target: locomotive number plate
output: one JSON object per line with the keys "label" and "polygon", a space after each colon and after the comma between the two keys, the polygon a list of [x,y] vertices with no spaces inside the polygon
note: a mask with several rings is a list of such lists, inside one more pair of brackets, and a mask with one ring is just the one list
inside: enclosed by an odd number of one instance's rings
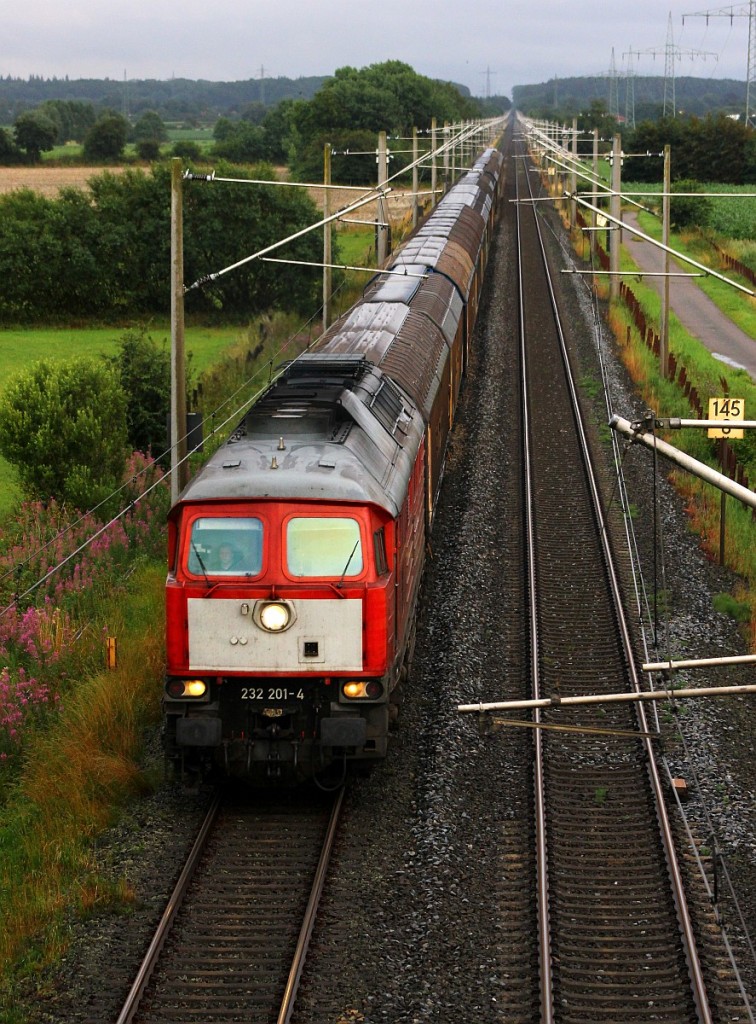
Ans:
{"label": "locomotive number plate", "polygon": [[242,700],[273,702],[281,701],[304,700],[305,694],[303,688],[273,687],[243,687],[240,692],[240,696]]}

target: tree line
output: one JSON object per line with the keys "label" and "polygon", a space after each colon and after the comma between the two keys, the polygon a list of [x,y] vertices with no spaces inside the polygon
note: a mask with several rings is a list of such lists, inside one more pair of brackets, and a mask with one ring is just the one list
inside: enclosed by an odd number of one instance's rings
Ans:
{"label": "tree line", "polygon": [[[166,315],[170,307],[170,166],[156,163],[148,172],[132,168],[119,175],[107,172],[91,177],[88,190],[65,188],[57,198],[48,198],[27,188],[0,195],[0,323],[67,322],[88,317],[108,321],[131,316]],[[191,284],[317,221],[318,211],[304,190],[220,182],[190,181],[184,182],[184,280]],[[309,314],[317,295],[319,278],[316,270],[255,261],[186,295],[187,314],[222,312],[226,319],[249,317],[273,307]],[[322,254],[322,242],[314,231],[292,242],[281,254],[289,258],[316,262]],[[219,163],[218,178],[276,180],[271,166],[242,167]]]}
{"label": "tree line", "polygon": [[691,179],[703,182],[717,182],[741,185],[756,182],[756,132],[723,114],[706,117],[670,118],[641,123],[628,137],[627,146],[623,135],[623,147],[636,154],[648,153],[654,156],[633,158],[632,179],[639,181],[659,181],[662,176],[662,163],[658,154],[662,153],[665,145],[671,146],[671,172],[673,182]]}
{"label": "tree line", "polygon": [[[596,100],[607,103],[610,81],[608,75],[554,78],[546,82],[514,86],[512,96],[514,107],[529,116],[546,119],[570,119]],[[698,78],[691,76],[676,76],[675,82],[676,113],[680,116],[703,116],[720,113],[743,113],[746,94],[746,82],[731,79]],[[631,80],[622,76],[617,80],[619,109],[624,114],[627,106],[626,88],[631,84],[633,89],[635,120],[656,120],[663,116],[665,91],[665,76],[635,74]]]}
{"label": "tree line", "polygon": [[161,146],[168,138],[167,126],[155,111],[146,111],[132,126],[122,115],[110,110],[97,113],[93,105],[74,101],[51,100],[20,114],[15,120],[12,131],[0,128],[0,164],[6,165],[39,163],[43,153],[52,150],[55,145],[66,142],[81,142],[83,160],[88,163],[118,161],[122,159],[127,142],[134,142],[138,156],[147,162],[158,158]]}
{"label": "tree line", "polygon": [[[128,316],[165,315],[168,309],[170,257],[170,170],[167,162],[155,161],[148,170],[130,169],[119,175],[106,172],[90,178],[87,190],[65,188],[55,200],[23,188],[0,197],[0,323],[62,322],[85,318],[105,320]],[[221,119],[216,126],[212,157],[217,178],[275,179],[272,163],[288,163],[294,180],[322,180],[323,150],[326,142],[345,155],[334,157],[333,180],[345,183],[374,183],[376,135],[382,129],[401,139],[415,126],[428,128],[434,116],[439,124],[477,116],[476,104],[451,85],[417,75],[407,64],[392,61],[360,70],[341,68],[311,100],[286,100],[271,109],[252,103],[237,120]],[[191,181],[184,186],[184,254],[186,283],[199,280],[317,221],[318,212],[304,190]],[[225,317],[248,317],[274,307],[288,311],[311,312],[317,295],[318,271],[256,262],[187,294],[187,314],[222,312]],[[83,139],[85,156],[119,159],[130,127],[118,113],[95,114],[94,109],[76,101],[50,100],[16,118],[13,138],[0,130],[0,154],[21,151],[35,161],[60,138]],[[165,125],[155,112],[146,111],[131,130],[142,145],[159,147],[165,136]],[[320,260],[320,241],[314,232],[289,245],[282,256],[313,262]],[[174,147],[192,168],[203,156],[188,144]],[[391,172],[409,160],[407,140],[391,143],[398,159]]]}
{"label": "tree line", "polygon": [[[396,60],[358,70],[350,67],[339,69],[311,99],[287,98],[272,106],[252,100],[231,114],[219,117],[215,123],[212,157],[239,162],[267,161],[289,164],[297,177],[312,177],[313,168],[321,176],[323,145],[328,141],[338,150],[364,151],[366,144],[373,151],[376,132],[383,130],[406,135],[413,127],[428,128],[434,116],[440,124],[481,116],[481,104],[462,93],[457,86],[420,76],[409,66]],[[144,111],[133,126],[120,114],[108,109],[96,114],[93,105],[77,101],[49,100],[17,116],[12,131],[0,130],[0,162],[36,162],[57,143],[71,140],[83,143],[83,159],[96,162],[122,159],[126,141],[133,141],[141,158],[154,161],[167,134],[163,120],[155,110]],[[373,160],[351,161],[343,167],[334,167],[334,177],[364,182],[375,169]],[[203,155],[197,146],[187,143],[174,146],[175,155],[197,160]],[[509,106],[504,97],[491,113],[500,113]]]}
{"label": "tree line", "polygon": [[[609,114],[605,101],[595,100],[577,116],[577,126],[581,136],[578,143],[579,156],[590,161],[593,143],[589,136],[595,128],[599,134],[601,152],[610,151],[613,134],[621,134],[623,152],[633,155],[625,163],[623,177],[630,181],[661,182],[663,175],[663,151],[666,144],[671,146],[671,173],[673,182],[691,181],[724,183],[742,185],[756,182],[756,133],[741,122],[722,114],[699,117],[677,117],[643,121],[633,129],[620,124]],[[565,124],[571,123],[571,117],[563,119]]]}
{"label": "tree line", "polygon": [[0,107],[4,118],[11,122],[22,113],[51,100],[73,101],[92,106],[99,111],[107,109],[124,112],[135,119],[148,110],[155,110],[164,120],[213,121],[220,115],[235,117],[248,103],[259,102],[272,106],[286,99],[310,99],[323,84],[326,76],[311,76],[296,78],[261,76],[240,81],[226,82],[172,78],[167,80],[145,79],[80,79],[34,76],[24,79],[8,75],[0,78]]}

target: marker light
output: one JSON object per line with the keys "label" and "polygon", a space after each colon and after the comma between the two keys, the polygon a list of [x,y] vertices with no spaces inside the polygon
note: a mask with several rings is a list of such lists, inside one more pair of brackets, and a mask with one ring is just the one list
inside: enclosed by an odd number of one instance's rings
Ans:
{"label": "marker light", "polygon": [[207,684],[202,680],[197,679],[193,680],[172,679],[167,685],[166,690],[169,696],[175,699],[203,697],[207,691]]}
{"label": "marker light", "polygon": [[381,683],[375,680],[369,680],[367,681],[350,681],[343,684],[341,691],[344,697],[351,700],[356,699],[365,699],[376,700],[383,696],[383,687]]}

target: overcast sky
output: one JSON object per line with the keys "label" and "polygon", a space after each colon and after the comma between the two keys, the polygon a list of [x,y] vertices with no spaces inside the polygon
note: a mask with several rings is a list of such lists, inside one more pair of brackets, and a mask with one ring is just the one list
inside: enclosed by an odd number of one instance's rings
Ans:
{"label": "overcast sky", "polygon": [[[565,77],[608,73],[613,56],[619,74],[629,52],[657,50],[633,59],[637,75],[664,75],[669,12],[676,51],[675,75],[746,80],[748,18],[711,18],[682,18],[682,14],[721,9],[726,5],[670,0],[664,5],[655,0],[453,0],[384,0],[375,4],[354,0],[212,0],[68,0],[64,4],[43,0],[2,0],[2,43],[0,47],[0,75],[83,78],[184,78],[229,81],[261,77],[327,75],[345,64],[359,68],[390,59],[405,61],[421,74],[466,85],[475,95],[499,94],[511,95],[512,86]],[[708,51],[714,55],[693,59],[690,51]],[[734,5],[746,12],[747,2]]]}

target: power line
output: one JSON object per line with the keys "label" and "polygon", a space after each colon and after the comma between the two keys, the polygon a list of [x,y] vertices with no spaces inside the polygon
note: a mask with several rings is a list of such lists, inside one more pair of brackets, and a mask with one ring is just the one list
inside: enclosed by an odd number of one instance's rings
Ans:
{"label": "power line", "polygon": [[684,26],[686,17],[705,17],[707,25],[710,18],[729,17],[731,26],[735,17],[747,17],[749,22],[746,81],[746,104],[745,117],[746,125],[755,126],[752,119],[756,119],[756,0],[749,0],[745,3],[736,4],[714,10],[695,12],[682,15],[682,22]]}
{"label": "power line", "polygon": [[[693,60],[699,57],[705,59],[711,55],[718,60],[718,55],[712,51],[692,50],[685,50],[675,45],[673,32],[672,17],[671,12],[668,17],[668,28],[666,44],[664,48],[651,48],[635,52],[636,56],[647,55],[655,56],[664,55],[665,61],[663,117],[671,116],[673,119],[676,115],[675,72],[675,62],[686,56]],[[756,0],[751,0],[752,4]]]}

